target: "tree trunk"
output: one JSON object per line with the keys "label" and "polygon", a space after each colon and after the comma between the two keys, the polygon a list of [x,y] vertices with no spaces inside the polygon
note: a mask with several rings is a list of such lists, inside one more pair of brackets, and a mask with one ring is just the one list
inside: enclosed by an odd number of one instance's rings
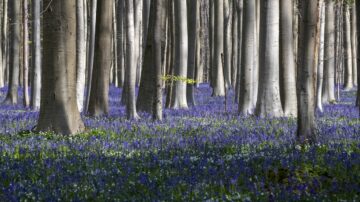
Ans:
{"label": "tree trunk", "polygon": [[298,69],[298,125],[297,138],[300,143],[307,143],[315,141],[315,110],[314,90],[315,84],[313,79],[314,77],[314,71],[316,62],[315,60],[316,38],[317,34],[316,33],[317,15],[318,1],[310,0],[304,0],[301,2],[302,6],[303,25],[301,26],[303,29],[300,34],[302,43],[298,44],[301,46],[300,65]]}
{"label": "tree trunk", "polygon": [[[359,108],[359,118],[360,116],[360,57],[357,57],[357,76],[358,86],[357,95],[357,99],[356,103]],[[360,15],[356,15],[356,25],[357,33],[360,33]],[[356,2],[355,1],[356,7],[356,12],[359,13],[360,13],[360,3]],[[360,43],[357,43],[357,53],[360,53]],[[357,41],[360,42],[360,34],[357,34]]]}
{"label": "tree trunk", "polygon": [[[196,45],[197,31],[197,27],[200,25],[198,16],[199,1],[189,0],[187,0],[188,10],[188,20],[188,51],[189,49],[188,57],[188,61],[187,68],[188,66],[187,77],[189,79],[195,79],[196,63]],[[194,89],[194,84],[187,83],[187,87],[186,91],[187,97],[187,101],[188,105],[193,106],[195,106]]]}
{"label": "tree trunk", "polygon": [[143,1],[144,0],[133,0],[134,2],[134,25],[135,29],[134,36],[134,51],[136,63],[136,85],[139,86],[141,77],[142,55],[142,38],[143,36],[142,23]]}
{"label": "tree trunk", "polygon": [[294,41],[293,34],[293,24],[292,20],[293,14],[293,5],[292,0],[281,0],[281,15],[280,27],[281,31],[280,38],[281,36],[280,47],[280,56],[281,60],[280,65],[280,88],[281,98],[284,114],[286,116],[297,116],[297,108],[296,85],[296,71],[294,50],[293,41]]}
{"label": "tree trunk", "polygon": [[112,5],[113,7],[112,1],[98,1],[97,4],[96,34],[95,47],[94,65],[92,82],[90,95],[89,112],[91,116],[96,116],[107,115],[109,110],[108,101],[109,84],[110,74],[110,70],[112,58],[111,48],[112,26]]}
{"label": "tree trunk", "polygon": [[19,73],[19,69],[20,41],[20,29],[21,1],[9,1],[8,4],[9,12],[10,38],[11,48],[9,48],[9,88],[4,103],[7,104],[13,104],[13,105],[17,104],[18,100]]}
{"label": "tree trunk", "polygon": [[223,66],[221,60],[221,54],[223,54],[224,50],[224,5],[223,0],[214,0],[215,17],[214,21],[215,25],[214,34],[214,43],[213,64],[214,72],[213,79],[214,79],[213,84],[213,89],[212,96],[224,96],[225,94],[224,79]]}
{"label": "tree trunk", "polygon": [[23,102],[25,107],[29,107],[30,103],[29,102],[29,94],[28,87],[29,81],[28,83],[29,67],[29,48],[28,44],[29,40],[28,39],[29,35],[28,24],[28,11],[29,13],[28,6],[28,2],[29,1],[25,0],[23,2],[23,73],[24,71],[23,80]]}
{"label": "tree trunk", "polygon": [[[188,39],[187,16],[187,6],[185,0],[174,0],[175,6],[174,5],[175,10],[175,27],[176,25],[175,32],[175,62],[174,75],[182,78],[186,78],[187,74],[188,48]],[[170,107],[174,109],[184,108],[187,109],[188,107],[186,96],[186,83],[182,81],[175,81],[175,85],[173,88],[171,103]]]}
{"label": "tree trunk", "polygon": [[321,1],[322,2],[320,6],[320,42],[318,64],[317,79],[317,83],[316,87],[317,91],[316,95],[317,103],[317,110],[318,108],[320,112],[323,112],[322,97],[323,84],[324,66],[324,52],[325,46],[324,48],[325,38],[325,2]]}
{"label": "tree trunk", "polygon": [[353,88],[353,69],[352,62],[353,60],[352,55],[352,51],[351,32],[350,11],[350,7],[347,3],[344,7],[344,21],[345,27],[344,25],[345,30],[344,39],[345,62],[345,80],[344,87],[347,92]]}
{"label": "tree trunk", "polygon": [[82,132],[85,128],[80,116],[77,106],[76,99],[76,12],[76,2],[72,0],[64,0],[60,1],[44,0],[44,5],[48,5],[51,3],[53,9],[48,9],[44,10],[44,35],[43,39],[44,45],[44,64],[42,74],[42,87],[40,113],[36,131],[51,131],[55,133],[67,135]]}
{"label": "tree trunk", "polygon": [[[3,36],[4,35],[0,34],[0,88],[3,88],[5,86],[4,79],[4,69],[2,57],[3,55],[3,45],[2,47]],[[3,26],[3,19],[2,21],[4,11],[3,8],[4,0],[3,0],[1,1],[0,2],[0,31]]]}
{"label": "tree trunk", "polygon": [[124,81],[124,76],[125,60],[124,53],[125,55],[124,46],[124,35],[125,37],[124,30],[124,1],[119,0],[115,2],[117,3],[116,4],[117,28],[117,50],[118,54],[117,59],[118,69],[117,67],[118,73],[118,87],[123,87]]}
{"label": "tree trunk", "polygon": [[40,10],[41,0],[32,0],[32,34],[32,65],[33,71],[31,83],[31,91],[32,89],[31,98],[31,105],[32,109],[39,109],[40,107],[41,85],[41,31]]}
{"label": "tree trunk", "polygon": [[163,117],[162,112],[162,78],[161,80],[162,74],[162,62],[161,39],[163,35],[162,32],[165,22],[165,13],[164,9],[165,4],[165,0],[153,0],[157,8],[153,7],[156,9],[156,14],[154,11],[154,21],[153,25],[154,31],[152,34],[153,41],[154,47],[154,52],[153,50],[154,58],[155,73],[156,77],[155,80],[156,92],[154,98],[153,119],[160,120],[162,120]]}
{"label": "tree trunk", "polygon": [[357,34],[358,34],[356,30],[357,28],[357,14],[355,9],[356,5],[356,3],[357,2],[353,1],[352,8],[352,12],[351,17],[352,21],[351,32],[352,53],[352,59],[353,57],[352,66],[354,87],[358,85],[357,78],[357,42],[358,44],[357,38]]}
{"label": "tree trunk", "polygon": [[233,22],[232,15],[232,5],[230,0],[224,0],[224,17],[225,15],[224,22],[225,26],[224,33],[224,41],[225,45],[224,52],[224,66],[223,68],[226,88],[228,88],[232,87],[231,78],[232,70],[231,66],[232,46],[232,20]]}
{"label": "tree trunk", "polygon": [[84,98],[85,85],[86,73],[85,75],[86,67],[86,36],[85,23],[87,23],[87,18],[85,15],[85,5],[84,0],[76,0],[76,4],[77,8],[76,12],[77,14],[77,50],[76,54],[77,58],[77,82],[76,86],[77,92],[77,101],[78,109],[81,111],[79,112],[83,111]]}
{"label": "tree trunk", "polygon": [[233,6],[232,19],[233,17],[232,24],[232,43],[231,70],[231,81],[233,89],[236,89],[237,77],[236,78],[237,73],[239,57],[239,53],[238,53],[241,48],[239,45],[239,36],[241,36],[240,32],[238,31],[239,29],[239,25],[241,25],[239,22],[239,16],[242,11],[240,11],[238,4],[239,4],[239,0],[233,0]]}
{"label": "tree trunk", "polygon": [[137,64],[138,58],[136,52],[138,50],[136,40],[135,28],[134,19],[134,7],[133,0],[126,0],[126,20],[127,24],[126,28],[127,32],[127,38],[126,68],[125,74],[126,78],[125,80],[126,84],[125,85],[127,93],[126,102],[126,113],[128,119],[139,119],[136,109],[136,101],[135,88],[136,80]]}
{"label": "tree trunk", "polygon": [[335,55],[335,11],[334,7],[335,5],[334,1],[330,0],[326,0],[326,13],[325,20],[326,18],[325,29],[325,50],[324,56],[325,60],[324,65],[324,81],[323,86],[324,84],[323,93],[323,100],[322,98],[324,104],[335,102],[335,59],[334,61]]}
{"label": "tree trunk", "polygon": [[279,34],[280,28],[280,0],[266,0],[261,3],[261,14],[262,12],[261,27],[264,29],[261,31],[260,44],[260,81],[258,99],[256,109],[256,114],[261,117],[279,117],[283,115],[281,104],[279,84],[279,68],[280,64],[279,57],[280,49],[279,45],[280,33]]}
{"label": "tree trunk", "polygon": [[8,60],[9,59],[8,56],[9,51],[8,40],[8,0],[4,0],[3,5],[2,25],[2,31],[1,29],[2,39],[1,44],[3,51],[1,57],[3,69],[4,81],[4,85],[8,85],[8,79],[9,81],[8,74],[8,67],[9,69]]}
{"label": "tree trunk", "polygon": [[91,20],[91,25],[89,47],[89,55],[87,65],[88,65],[87,72],[87,84],[86,93],[85,108],[88,113],[89,111],[90,99],[92,86],[93,74],[94,64],[95,44],[96,27],[97,19],[96,15],[97,11],[97,1],[99,0],[92,0],[91,9],[91,14],[90,12]]}
{"label": "tree trunk", "polygon": [[242,30],[243,32],[242,36],[241,63],[241,72],[239,100],[239,112],[243,114],[253,114],[253,107],[252,103],[253,95],[253,87],[252,89],[253,82],[253,78],[254,62],[256,59],[254,55],[255,51],[255,43],[254,39],[255,35],[256,17],[256,5],[254,0],[244,0],[243,3],[244,12],[243,17],[244,17],[243,22],[243,26]]}
{"label": "tree trunk", "polygon": [[[243,67],[243,59],[242,57],[243,53],[242,48],[244,39],[243,38],[245,33],[243,30],[243,26],[244,22],[243,19],[245,15],[242,13],[244,13],[243,8],[243,0],[237,0],[236,5],[237,9],[238,25],[236,30],[238,34],[238,44],[234,47],[233,45],[233,51],[237,50],[237,54],[232,57],[236,57],[236,59],[234,59],[234,65],[236,65],[236,73],[235,80],[236,78],[235,94],[235,102],[238,103],[240,102],[240,89],[242,77],[241,76],[241,70]],[[247,113],[253,110],[251,106],[251,110],[247,112],[243,112],[243,113]],[[254,46],[254,45],[255,44],[251,45]],[[251,95],[246,95],[249,96]]]}

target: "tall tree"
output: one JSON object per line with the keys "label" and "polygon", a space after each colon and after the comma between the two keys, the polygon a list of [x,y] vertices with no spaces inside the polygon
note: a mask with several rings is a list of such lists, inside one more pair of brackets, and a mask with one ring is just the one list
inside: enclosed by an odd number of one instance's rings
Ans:
{"label": "tall tree", "polygon": [[297,109],[296,86],[296,71],[294,50],[294,46],[293,27],[293,23],[292,19],[293,13],[293,0],[281,0],[280,9],[280,39],[281,37],[280,44],[280,86],[281,98],[284,114],[286,116],[297,116]]}
{"label": "tall tree", "polygon": [[29,41],[28,36],[29,38],[28,21],[28,16],[29,12],[28,7],[28,2],[29,1],[25,0],[23,2],[23,94],[24,94],[23,98],[23,102],[25,107],[29,107],[30,106],[29,97],[28,85],[29,65],[29,48],[28,43]]}
{"label": "tall tree", "polygon": [[[187,74],[188,50],[188,37],[187,14],[187,4],[185,0],[174,0],[175,16],[175,62],[174,71],[174,75],[182,78],[186,78]],[[172,92],[172,97],[170,107],[174,109],[183,108],[188,108],[186,97],[186,83],[182,81],[175,81],[175,83]]]}
{"label": "tall tree", "polygon": [[127,32],[126,41],[126,55],[125,86],[127,92],[126,103],[126,113],[128,119],[135,119],[135,120],[140,118],[137,113],[136,108],[136,100],[135,89],[137,65],[138,58],[136,52],[137,48],[136,47],[135,39],[136,35],[135,35],[134,12],[134,4],[133,0],[126,0],[125,4],[126,14],[126,28]]}
{"label": "tall tree", "polygon": [[99,116],[108,114],[109,107],[108,106],[108,97],[110,77],[110,69],[112,58],[111,50],[112,24],[112,5],[113,7],[112,1],[97,1],[97,9],[96,16],[97,14],[96,25],[95,50],[93,75],[91,87],[89,107],[89,112],[91,116]]}
{"label": "tall tree", "polygon": [[279,58],[280,48],[279,44],[280,36],[280,0],[264,0],[261,4],[261,27],[262,27],[260,39],[260,81],[258,98],[256,108],[256,114],[261,117],[278,117],[283,115],[283,111],[281,105],[279,79],[279,71],[280,63]]}
{"label": "tall tree", "polygon": [[324,63],[324,81],[323,86],[324,84],[323,93],[323,103],[330,103],[335,101],[335,2],[332,0],[326,0],[326,12],[325,21],[326,19],[325,28],[325,51],[324,56],[325,60]]}
{"label": "tall tree", "polygon": [[252,97],[253,91],[252,85],[253,81],[253,76],[252,78],[253,73],[255,56],[254,57],[255,49],[255,43],[254,39],[255,35],[256,17],[256,5],[254,0],[244,0],[243,3],[244,14],[243,15],[244,19],[243,20],[243,26],[242,30],[243,32],[242,36],[241,61],[241,78],[239,82],[240,86],[239,101],[239,112],[245,114],[253,114],[253,107],[252,103],[253,95]]}
{"label": "tall tree", "polygon": [[82,132],[85,128],[78,110],[76,100],[76,12],[76,1],[70,0],[52,1],[54,0],[44,0],[45,5],[52,5],[51,9],[44,10],[44,32],[43,43],[44,65],[42,71],[42,84],[41,97],[40,114],[36,131],[51,131],[65,135]]}
{"label": "tall tree", "polygon": [[118,87],[123,87],[124,81],[124,75],[125,59],[124,55],[125,55],[124,45],[125,39],[124,41],[125,35],[124,26],[125,22],[124,17],[124,1],[118,0],[116,2],[116,7],[117,25],[116,23],[117,29],[117,38],[118,36],[117,43],[117,50],[118,54],[117,58],[118,70]]}
{"label": "tall tree", "polygon": [[77,101],[78,109],[83,112],[84,98],[85,85],[86,73],[86,51],[87,53],[86,44],[86,28],[87,18],[85,14],[85,9],[87,9],[85,4],[85,0],[76,0],[76,4],[77,8],[76,12],[77,16],[77,53],[76,51],[77,59],[77,82],[76,86],[77,92]]}
{"label": "tall tree", "polygon": [[214,78],[213,85],[213,89],[212,96],[224,96],[225,94],[224,79],[223,67],[221,57],[224,51],[224,5],[223,0],[214,0],[215,17],[214,21],[215,25],[214,36],[214,42],[213,63],[213,80]]}
{"label": "tall tree", "polygon": [[[357,95],[357,99],[356,103],[359,108],[359,117],[360,115],[360,57],[357,57],[357,76],[358,86]],[[356,15],[357,25],[356,27],[357,29],[357,41],[360,42],[360,15]],[[360,3],[356,2],[356,13],[360,13]],[[360,53],[360,43],[357,43],[357,53]]]}
{"label": "tall tree", "polygon": [[41,82],[41,29],[40,10],[41,0],[32,0],[32,54],[32,65],[33,71],[31,83],[31,87],[32,91],[31,96],[31,107],[34,109],[38,109],[40,108]]}
{"label": "tall tree", "polygon": [[224,0],[224,42],[224,46],[227,48],[224,48],[224,65],[223,69],[226,87],[228,88],[232,86],[231,81],[232,68],[231,67],[232,46],[232,20],[233,22],[232,13],[233,12],[232,5],[232,1],[230,0]]}
{"label": "tall tree", "polygon": [[[3,50],[4,52],[2,44],[3,38],[2,34],[0,34],[0,88],[4,87],[5,83],[4,82],[4,69],[2,57],[3,55]],[[3,22],[2,20],[4,11],[3,9],[4,1],[0,1],[0,30],[3,26]]]}
{"label": "tall tree", "polygon": [[301,2],[302,6],[302,16],[303,16],[301,24],[302,30],[300,31],[301,47],[300,57],[299,60],[300,64],[298,70],[298,126],[297,137],[300,143],[307,143],[315,141],[315,111],[314,113],[315,108],[314,89],[315,89],[314,76],[314,71],[316,63],[315,59],[316,49],[316,30],[318,7],[318,1],[312,0],[304,0]]}
{"label": "tall tree", "polygon": [[324,52],[325,46],[324,48],[325,36],[325,4],[323,0],[321,0],[320,3],[320,20],[319,47],[318,67],[317,72],[317,76],[316,95],[316,100],[317,104],[316,105],[320,112],[323,112],[322,93],[323,89],[324,61]]}
{"label": "tall tree", "polygon": [[345,31],[344,38],[345,66],[345,80],[344,84],[345,90],[351,90],[353,87],[353,68],[352,64],[353,60],[352,55],[352,51],[351,32],[350,11],[350,5],[348,4],[347,3],[344,7],[344,21],[345,27],[344,25]]}
{"label": "tall tree", "polygon": [[9,58],[9,88],[4,103],[9,104],[17,104],[18,100],[19,73],[19,69],[20,41],[20,27],[21,21],[20,23],[21,7],[21,1],[8,1],[9,17],[10,35],[10,39]]}
{"label": "tall tree", "polygon": [[358,44],[357,37],[358,33],[357,32],[357,18],[356,20],[358,14],[356,12],[356,1],[354,0],[352,4],[352,9],[351,20],[352,24],[351,29],[351,34],[352,52],[352,56],[353,62],[352,60],[353,72],[353,78],[354,86],[356,86],[358,85],[357,78],[357,58],[358,54],[357,49],[357,42]]}

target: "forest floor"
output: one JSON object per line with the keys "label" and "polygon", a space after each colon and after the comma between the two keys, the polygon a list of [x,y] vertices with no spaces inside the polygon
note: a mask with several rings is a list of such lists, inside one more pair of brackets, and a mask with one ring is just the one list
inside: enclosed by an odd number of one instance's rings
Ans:
{"label": "forest floor", "polygon": [[[121,91],[113,86],[110,91],[110,113],[107,117],[95,118],[83,117],[85,125],[89,128],[88,132],[74,136],[61,136],[50,133],[35,134],[29,131],[36,125],[38,113],[19,106],[0,106],[0,201],[83,201],[202,201],[207,200],[234,201],[278,201],[315,200],[336,201],[341,200],[360,201],[360,121],[358,117],[358,110],[354,107],[355,91],[341,92],[341,102],[335,105],[324,105],[324,113],[317,112],[317,145],[298,146],[295,141],[296,127],[296,118],[265,119],[239,116],[233,100],[233,94],[229,96],[228,112],[224,112],[224,98],[212,98],[210,88],[206,85],[201,85],[196,91],[197,106],[186,110],[164,110],[165,117],[163,122],[153,122],[150,115],[140,113],[142,120],[129,122],[125,118],[125,109],[120,104]],[[3,100],[6,89],[0,89],[0,100]]]}

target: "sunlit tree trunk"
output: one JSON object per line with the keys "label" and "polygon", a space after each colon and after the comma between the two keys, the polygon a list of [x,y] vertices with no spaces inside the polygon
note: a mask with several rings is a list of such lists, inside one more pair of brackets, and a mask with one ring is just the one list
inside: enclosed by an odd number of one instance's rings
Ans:
{"label": "sunlit tree trunk", "polygon": [[254,0],[244,0],[243,3],[244,14],[243,15],[244,19],[243,20],[243,29],[242,27],[243,33],[242,35],[241,64],[240,63],[241,68],[240,91],[239,98],[239,112],[245,114],[253,114],[253,107],[252,102],[253,96],[253,90],[252,86],[253,82],[253,78],[254,62],[256,59],[254,55],[256,46],[254,41],[255,33],[254,34],[256,23],[256,5]]}
{"label": "sunlit tree trunk", "polygon": [[142,25],[143,21],[142,23],[143,16],[142,18],[143,6],[143,0],[133,0],[134,2],[134,25],[135,29],[134,34],[134,52],[136,60],[136,85],[139,85],[140,83],[141,75],[142,51],[142,38],[143,34]]}
{"label": "sunlit tree trunk", "polygon": [[135,27],[134,20],[134,7],[133,0],[126,0],[126,28],[127,32],[126,41],[126,63],[125,78],[126,76],[125,83],[126,81],[125,87],[127,92],[126,105],[126,113],[128,119],[139,119],[136,109],[135,87],[137,67],[136,67],[138,59],[135,51],[137,50],[135,41],[136,41]]}
{"label": "sunlit tree trunk", "polygon": [[326,1],[325,32],[325,50],[324,57],[325,58],[324,65],[324,81],[323,86],[324,84],[323,93],[323,103],[330,103],[335,101],[335,5],[334,1],[330,0]]}
{"label": "sunlit tree trunk", "polygon": [[222,63],[221,56],[224,52],[224,5],[223,0],[214,0],[215,17],[214,22],[215,26],[214,33],[214,43],[213,64],[214,72],[213,79],[214,79],[213,84],[213,89],[212,96],[224,96],[225,94],[224,78],[223,67]]}
{"label": "sunlit tree trunk", "polygon": [[83,112],[84,96],[85,86],[86,72],[85,74],[86,68],[86,36],[85,23],[87,23],[87,18],[85,15],[85,9],[87,9],[85,6],[85,1],[83,0],[76,0],[76,4],[77,8],[76,12],[77,14],[77,52],[76,51],[77,59],[77,82],[76,86],[77,92],[77,101],[78,109]]}
{"label": "sunlit tree trunk", "polygon": [[293,0],[281,0],[280,9],[281,14],[280,26],[280,60],[280,87],[281,97],[284,114],[286,116],[297,116],[297,107],[296,84],[296,71],[294,50],[293,41],[294,41],[293,34],[293,23],[292,19],[293,15]]}
{"label": "sunlit tree trunk", "polygon": [[41,0],[32,0],[32,54],[32,65],[33,71],[31,83],[31,87],[32,91],[31,96],[31,107],[34,109],[39,109],[40,107],[41,85],[41,29],[40,10]]}
{"label": "sunlit tree trunk", "polygon": [[320,9],[320,31],[319,36],[320,34],[319,44],[320,42],[319,51],[318,65],[317,76],[317,83],[316,88],[317,92],[316,94],[317,106],[317,110],[318,108],[320,112],[323,112],[322,97],[323,84],[324,66],[324,52],[325,46],[324,48],[325,38],[325,5],[324,1],[319,1],[321,2]]}
{"label": "sunlit tree trunk", "polygon": [[352,57],[353,61],[352,62],[353,80],[354,86],[356,86],[358,85],[357,78],[357,55],[358,57],[357,50],[357,42],[358,44],[357,37],[357,19],[356,19],[358,14],[357,14],[355,9],[356,5],[356,1],[353,1],[352,7],[351,18],[351,24],[352,22],[351,29],[351,34],[352,52]]}
{"label": "sunlit tree trunk", "polygon": [[9,88],[4,103],[9,104],[17,104],[18,100],[19,73],[19,69],[20,41],[20,27],[21,21],[20,23],[21,7],[21,1],[8,1],[9,16],[10,36],[9,41],[10,39],[9,56]]}
{"label": "sunlit tree trunk", "polygon": [[261,11],[262,15],[261,20],[261,25],[262,29],[260,37],[260,76],[259,91],[257,103],[256,108],[256,115],[263,117],[278,117],[283,115],[283,111],[281,105],[279,79],[279,71],[280,63],[279,58],[280,48],[279,44],[280,34],[280,0],[264,0],[261,4]]}
{"label": "sunlit tree trunk", "polygon": [[346,4],[345,6],[344,4],[344,16],[345,30],[344,38],[345,66],[345,82],[344,84],[345,90],[351,90],[353,87],[353,69],[352,62],[353,60],[352,55],[352,51],[351,32],[350,11],[350,5]]}
{"label": "sunlit tree trunk", "polygon": [[226,87],[228,88],[232,87],[231,78],[232,70],[231,66],[232,46],[232,20],[233,22],[232,16],[233,8],[232,10],[231,0],[224,0],[224,44],[225,48],[224,49],[224,67],[223,67],[225,83]]}
{"label": "sunlit tree trunk", "polygon": [[[188,37],[187,14],[187,5],[185,0],[174,0],[175,16],[175,27],[176,25],[175,32],[175,58],[174,75],[182,78],[186,78],[187,74],[188,50]],[[170,107],[174,109],[184,108],[188,108],[186,97],[186,83],[182,81],[176,81],[173,88],[172,97]]]}
{"label": "sunlit tree trunk", "polygon": [[29,82],[28,83],[29,71],[29,47],[28,45],[29,41],[28,36],[29,38],[28,21],[28,16],[29,12],[28,7],[28,2],[29,1],[25,0],[23,2],[23,75],[23,103],[25,107],[29,107],[30,106],[29,95],[29,90],[28,86]]}
{"label": "sunlit tree trunk", "polygon": [[[357,76],[358,86],[357,95],[357,99],[356,103],[359,108],[359,117],[360,115],[360,57],[357,57]],[[356,15],[356,21],[357,37],[357,41],[360,42],[360,15]],[[356,13],[360,13],[360,3],[356,2]],[[357,43],[357,53],[360,53],[360,43]]]}
{"label": "sunlit tree trunk", "polygon": [[314,79],[314,71],[316,63],[315,58],[316,50],[316,30],[318,7],[318,1],[312,0],[304,0],[301,2],[302,6],[302,16],[304,16],[301,23],[304,25],[300,26],[303,28],[300,35],[302,43],[298,44],[301,46],[298,74],[298,125],[297,138],[300,143],[307,143],[315,141],[315,105],[314,92],[315,86]]}
{"label": "sunlit tree trunk", "polygon": [[109,108],[108,101],[108,97],[110,77],[110,70],[112,58],[111,50],[112,24],[112,5],[113,7],[112,1],[98,1],[97,4],[96,35],[95,46],[93,75],[91,87],[89,107],[89,112],[91,116],[99,116],[108,114]]}
{"label": "sunlit tree trunk", "polygon": [[[4,79],[4,70],[2,57],[3,55],[3,47],[2,45],[3,41],[3,37],[1,33],[0,36],[0,88],[4,87],[5,86]],[[3,11],[4,0],[0,1],[0,31],[3,26],[3,17],[4,9]]]}
{"label": "sunlit tree trunk", "polygon": [[44,0],[44,5],[48,5],[51,3],[53,9],[46,9],[44,12],[44,35],[43,39],[44,49],[44,64],[42,74],[42,84],[41,99],[40,114],[36,131],[50,131],[61,134],[67,135],[82,132],[85,128],[80,116],[77,106],[76,99],[76,11],[76,1],[70,0],[52,1],[54,0]]}

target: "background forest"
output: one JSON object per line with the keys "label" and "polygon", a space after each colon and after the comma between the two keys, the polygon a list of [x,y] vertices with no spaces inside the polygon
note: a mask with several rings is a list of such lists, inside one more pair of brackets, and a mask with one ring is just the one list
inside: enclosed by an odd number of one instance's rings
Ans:
{"label": "background forest", "polygon": [[294,201],[310,201],[359,200],[360,186],[360,65],[359,56],[360,3],[351,0],[0,0],[0,201],[7,201]]}

